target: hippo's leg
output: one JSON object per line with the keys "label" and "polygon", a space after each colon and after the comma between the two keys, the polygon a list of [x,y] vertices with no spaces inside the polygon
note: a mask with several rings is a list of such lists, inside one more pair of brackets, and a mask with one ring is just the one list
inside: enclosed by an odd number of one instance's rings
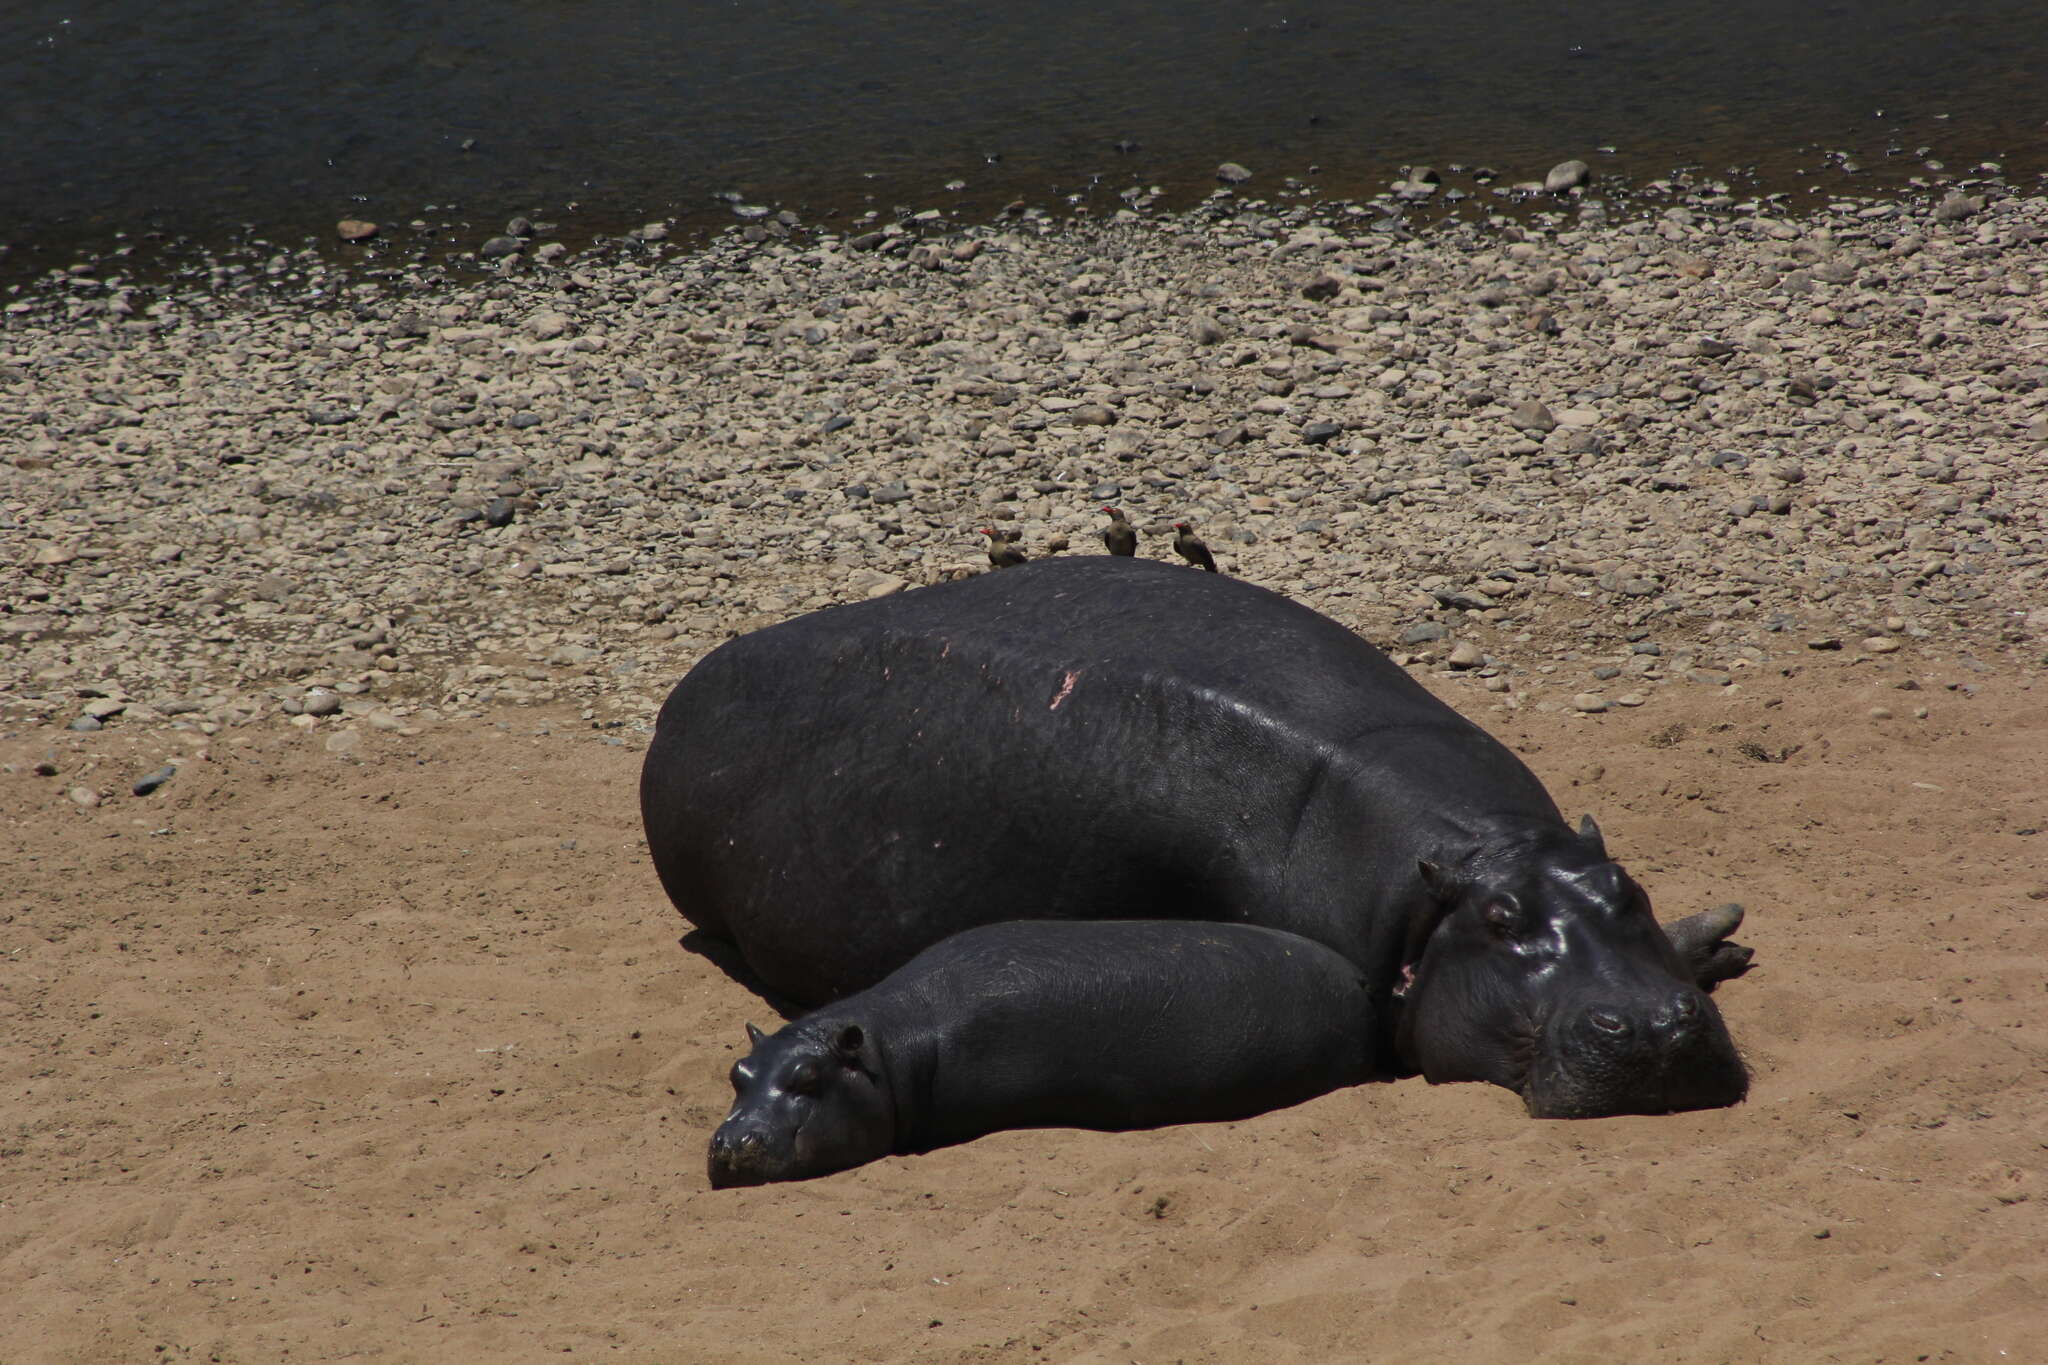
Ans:
{"label": "hippo's leg", "polygon": [[1744,916],[1743,906],[1733,902],[1663,925],[1666,935],[1694,975],[1697,985],[1703,990],[1711,990],[1719,982],[1742,975],[1750,967],[1753,949],[1730,941],[1727,937],[1740,926]]}

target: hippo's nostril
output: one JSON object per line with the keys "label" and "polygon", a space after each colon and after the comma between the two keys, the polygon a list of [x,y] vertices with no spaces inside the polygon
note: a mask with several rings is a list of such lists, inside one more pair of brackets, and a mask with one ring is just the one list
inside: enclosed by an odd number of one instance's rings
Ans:
{"label": "hippo's nostril", "polygon": [[1592,1025],[1603,1032],[1616,1035],[1624,1034],[1629,1030],[1626,1021],[1616,1014],[1602,1010],[1593,1010],[1587,1016]]}
{"label": "hippo's nostril", "polygon": [[1655,1016],[1652,1022],[1656,1032],[1676,1039],[1690,1036],[1697,1030],[1702,1013],[1700,1003],[1695,996],[1688,994],[1673,998],[1666,1007]]}

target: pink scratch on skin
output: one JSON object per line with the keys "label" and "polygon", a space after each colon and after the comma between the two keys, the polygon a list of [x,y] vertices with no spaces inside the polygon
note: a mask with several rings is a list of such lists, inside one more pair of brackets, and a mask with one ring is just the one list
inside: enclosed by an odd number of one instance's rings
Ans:
{"label": "pink scratch on skin", "polygon": [[1049,710],[1057,710],[1072,692],[1079,675],[1079,670],[1072,670],[1065,673],[1059,688],[1051,700]]}

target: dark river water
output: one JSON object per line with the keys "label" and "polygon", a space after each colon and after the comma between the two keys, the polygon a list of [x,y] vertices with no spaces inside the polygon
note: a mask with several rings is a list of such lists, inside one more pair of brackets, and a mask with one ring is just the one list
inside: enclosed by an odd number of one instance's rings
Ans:
{"label": "dark river water", "polygon": [[152,232],[220,244],[251,230],[285,241],[331,236],[337,218],[407,221],[431,205],[483,230],[521,212],[592,232],[662,217],[722,214],[722,190],[807,213],[934,205],[978,215],[1019,196],[1052,206],[1077,193],[1114,208],[1117,189],[1158,184],[1183,201],[1211,188],[1218,161],[1239,161],[1257,173],[1246,192],[1270,191],[1297,175],[1333,197],[1384,188],[1404,163],[1486,163],[1520,179],[1571,156],[1637,180],[1687,165],[1743,169],[1769,189],[1895,188],[1933,157],[1959,175],[1988,157],[2028,184],[2048,163],[2048,0],[1596,0],[1567,4],[1463,0],[1297,0],[945,3],[940,0],[489,0],[275,0],[15,0],[0,4],[0,236],[11,275]]}

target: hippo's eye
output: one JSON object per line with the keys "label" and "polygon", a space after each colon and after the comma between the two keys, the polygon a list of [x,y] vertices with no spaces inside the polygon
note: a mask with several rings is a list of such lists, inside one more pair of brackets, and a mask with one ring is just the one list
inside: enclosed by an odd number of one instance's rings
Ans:
{"label": "hippo's eye", "polygon": [[783,1084],[783,1089],[790,1093],[803,1096],[815,1096],[821,1091],[821,1071],[814,1062],[807,1059],[793,1066]]}
{"label": "hippo's eye", "polygon": [[1519,906],[1512,898],[1502,897],[1487,902],[1482,909],[1482,916],[1491,931],[1502,937],[1511,937],[1521,930],[1523,917]]}

